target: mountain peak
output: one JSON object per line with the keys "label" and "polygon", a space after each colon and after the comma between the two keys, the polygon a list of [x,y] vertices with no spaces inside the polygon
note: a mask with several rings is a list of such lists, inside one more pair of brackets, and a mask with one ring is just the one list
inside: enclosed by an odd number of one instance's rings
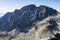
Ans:
{"label": "mountain peak", "polygon": [[[27,5],[27,6],[22,7],[20,10],[16,10],[14,12],[5,14],[1,19],[1,26],[6,25],[7,28],[7,21],[9,25],[8,25],[10,27],[11,26],[11,28],[13,28],[13,26],[18,26],[18,27],[22,28],[21,26],[23,26],[23,30],[25,27],[33,25],[33,22],[36,22],[38,19],[40,21],[48,17],[48,16],[54,16],[54,15],[57,15],[57,13],[56,10],[53,9],[43,5],[41,5],[42,6],[36,7],[35,5],[31,4],[31,5]],[[14,15],[13,13],[15,13]],[[6,21],[4,21],[5,19]],[[11,25],[14,24],[14,25]],[[9,30],[10,28],[8,29]],[[14,23],[14,22],[16,22]],[[4,23],[6,23],[4,24]],[[7,16],[6,15],[7,15]],[[11,22],[11,23],[10,23]],[[22,24],[23,24],[23,25]],[[4,26],[5,27],[5,26]],[[2,28],[3,29],[3,28]]]}
{"label": "mountain peak", "polygon": [[21,10],[32,10],[32,11],[36,9],[36,6],[32,4],[30,5],[28,5],[21,8]]}
{"label": "mountain peak", "polygon": [[[8,35],[10,35],[11,34],[11,36],[18,35],[18,33],[20,33],[19,37],[21,37],[21,34],[23,38],[22,40],[24,39],[24,37],[27,38],[27,40],[30,40],[31,39],[32,40],[32,38],[34,39],[33,37],[35,37],[36,36],[37,40],[39,38],[39,39],[42,38],[42,36],[45,37],[47,35],[47,37],[49,36],[50,37],[50,35],[52,34],[53,35],[53,32],[55,29],[58,30],[58,29],[55,28],[57,27],[58,23],[54,20],[51,19],[51,20],[47,20],[50,19],[50,18],[47,17],[52,17],[52,16],[54,17],[57,16],[58,12],[54,9],[44,5],[41,5],[41,6],[37,7],[34,5],[32,4],[31,5],[27,5],[27,6],[22,7],[21,9],[18,10],[17,8],[14,12],[9,12],[5,14],[2,18],[0,18],[0,31],[5,31],[9,33]],[[32,38],[28,39],[28,36],[30,36],[31,37],[32,36]],[[19,32],[17,33],[17,32]],[[47,32],[49,32],[47,33]],[[42,34],[40,35],[40,34]],[[41,35],[43,35],[41,36]],[[46,18],[47,18],[47,19]],[[50,29],[50,30],[49,30]],[[46,33],[45,32],[46,32]],[[38,34],[37,34],[38,33]],[[51,34],[50,33],[51,33]],[[54,33],[55,34],[55,33]],[[37,38],[38,37],[38,38]],[[20,39],[19,40],[20,40]]]}
{"label": "mountain peak", "polygon": [[50,7],[43,5],[38,6],[41,7],[49,8]]}

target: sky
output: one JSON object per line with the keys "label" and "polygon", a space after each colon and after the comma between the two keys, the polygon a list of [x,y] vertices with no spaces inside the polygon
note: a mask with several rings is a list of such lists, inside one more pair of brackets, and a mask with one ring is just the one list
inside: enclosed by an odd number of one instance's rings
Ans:
{"label": "sky", "polygon": [[45,5],[53,8],[54,9],[55,9],[60,12],[60,0],[0,0],[0,16],[1,16],[7,13],[8,12],[12,12],[16,9],[20,9],[24,6],[32,4],[35,4],[37,7],[41,5]]}

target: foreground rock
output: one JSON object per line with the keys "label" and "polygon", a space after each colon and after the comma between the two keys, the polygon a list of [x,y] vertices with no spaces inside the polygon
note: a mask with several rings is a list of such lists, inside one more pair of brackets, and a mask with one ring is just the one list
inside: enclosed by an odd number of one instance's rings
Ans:
{"label": "foreground rock", "polygon": [[[49,18],[49,17],[45,19],[35,25],[33,25],[35,26],[31,28],[28,33],[19,33],[21,34],[17,36],[16,39],[16,40],[48,40],[52,38],[55,38],[55,35],[59,32],[59,28],[57,27],[59,27],[55,20],[51,18]],[[15,39],[11,39],[14,40],[15,40]]]}

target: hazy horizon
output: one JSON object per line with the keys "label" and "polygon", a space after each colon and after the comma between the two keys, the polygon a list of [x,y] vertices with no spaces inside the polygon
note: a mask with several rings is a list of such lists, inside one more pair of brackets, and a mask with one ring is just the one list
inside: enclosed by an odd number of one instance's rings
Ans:
{"label": "hazy horizon", "polygon": [[60,0],[0,0],[0,16],[4,15],[6,12],[12,12],[16,9],[20,9],[24,6],[28,5],[33,4],[37,6],[44,5],[51,7],[54,9],[55,9],[60,12]]}

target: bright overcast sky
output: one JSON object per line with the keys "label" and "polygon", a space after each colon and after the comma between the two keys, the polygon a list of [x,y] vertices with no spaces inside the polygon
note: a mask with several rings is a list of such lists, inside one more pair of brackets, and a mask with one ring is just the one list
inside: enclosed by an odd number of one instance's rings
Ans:
{"label": "bright overcast sky", "polygon": [[36,6],[45,5],[53,8],[59,11],[60,13],[60,0],[0,0],[0,15],[2,15],[6,13],[7,12],[11,12],[15,10],[16,9],[20,9],[24,6],[31,4],[35,4]]}

